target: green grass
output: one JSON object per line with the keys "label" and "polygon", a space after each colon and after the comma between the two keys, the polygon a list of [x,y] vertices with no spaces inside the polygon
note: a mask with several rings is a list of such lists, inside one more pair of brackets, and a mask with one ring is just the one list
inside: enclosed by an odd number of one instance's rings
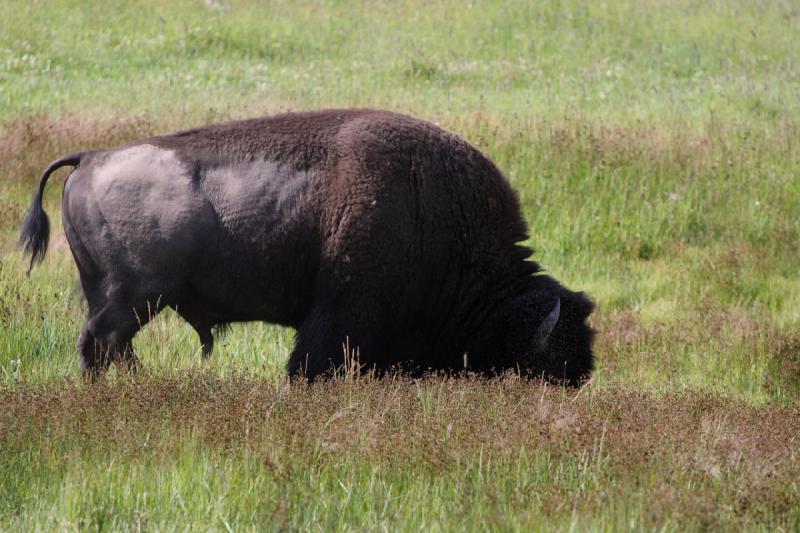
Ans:
{"label": "green grass", "polygon": [[798,7],[791,2],[659,1],[498,3],[408,2],[399,3],[315,2],[225,3],[226,10],[207,9],[202,2],[106,2],[103,8],[81,2],[10,2],[1,6],[0,61],[3,73],[2,116],[34,112],[71,112],[85,107],[194,116],[210,109],[240,111],[243,102],[259,106],[380,105],[439,115],[480,110],[541,117],[563,116],[564,112],[605,121],[646,121],[649,125],[680,120],[699,126],[714,118],[755,120],[754,127],[798,114],[796,51],[800,46],[796,30]]}
{"label": "green grass", "polygon": [[[796,438],[800,401],[800,8],[793,2],[369,2],[223,2],[218,9],[201,2],[11,2],[0,3],[0,530],[33,529],[512,529],[797,529],[800,523],[800,492]],[[84,314],[74,267],[60,229],[58,185],[51,184],[45,201],[55,228],[48,259],[28,277],[14,243],[37,176],[51,159],[70,151],[118,145],[131,139],[228,118],[331,106],[367,106],[393,109],[432,120],[472,141],[500,165],[519,193],[538,261],[568,286],[590,292],[597,302],[597,373],[583,392],[557,391],[511,381],[353,381],[303,388],[286,385],[281,372],[292,344],[292,331],[261,324],[236,325],[205,362],[193,331],[167,312],[139,334],[134,342],[148,372],[132,381],[112,375],[99,387],[80,386],[74,344]]]}
{"label": "green grass", "polygon": [[57,388],[24,387],[0,396],[7,407],[0,419],[0,429],[11,430],[3,442],[5,459],[0,465],[0,489],[8,528],[167,529],[504,529],[584,529],[795,528],[800,524],[796,506],[800,463],[793,439],[800,427],[799,413],[779,408],[752,409],[743,404],[696,393],[671,394],[657,400],[639,391],[589,390],[580,395],[513,380],[354,381],[350,378],[310,388],[237,377],[222,379],[209,374],[188,373],[170,378],[151,378],[84,387],[60,381]]}

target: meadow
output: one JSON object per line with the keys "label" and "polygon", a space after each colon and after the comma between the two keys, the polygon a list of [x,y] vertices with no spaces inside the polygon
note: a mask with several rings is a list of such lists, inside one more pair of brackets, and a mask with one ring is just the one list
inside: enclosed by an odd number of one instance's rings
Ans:
{"label": "meadow", "polygon": [[[193,1],[117,0],[106,2],[7,0],[0,4],[0,530],[665,530],[799,530],[800,515],[800,5],[790,1],[663,1],[651,0],[508,2]],[[203,361],[194,331],[166,311],[133,341],[147,371],[133,377],[111,373],[95,386],[81,382],[75,346],[85,309],[59,216],[61,171],[50,183],[45,204],[55,228],[47,259],[30,274],[14,243],[39,174],[51,160],[72,151],[115,146],[134,139],[212,122],[285,111],[349,106],[386,108],[425,118],[465,137],[496,161],[520,195],[536,260],[567,286],[590,293],[598,305],[595,315],[597,370],[584,388],[569,390],[514,378],[360,378],[352,374],[310,387],[287,382],[282,371],[293,341],[293,332],[264,324],[239,324],[218,341],[213,359]]]}

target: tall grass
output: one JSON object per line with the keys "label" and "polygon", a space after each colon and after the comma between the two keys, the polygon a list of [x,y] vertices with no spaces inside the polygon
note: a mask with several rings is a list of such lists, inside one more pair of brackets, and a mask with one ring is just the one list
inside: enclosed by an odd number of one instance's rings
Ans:
{"label": "tall grass", "polygon": [[[0,4],[0,529],[309,529],[571,529],[798,528],[800,506],[796,444],[800,395],[800,51],[800,8],[793,2],[696,1],[535,2],[131,2],[9,1]],[[48,259],[28,277],[14,243],[37,176],[50,160],[69,151],[115,146],[133,139],[214,121],[286,110],[350,105],[389,108],[426,118],[466,137],[499,164],[520,195],[537,261],[569,286],[590,292],[597,302],[597,373],[585,390],[569,392],[508,380],[344,381],[307,388],[290,386],[281,378],[293,332],[268,325],[240,324],[218,342],[213,359],[204,361],[194,331],[168,312],[138,334],[134,344],[148,371],[133,381],[112,375],[96,388],[79,384],[75,343],[84,312],[75,270],[59,223],[58,179],[51,181],[45,201],[55,229]]]}
{"label": "tall grass", "polygon": [[400,378],[381,381],[343,379],[311,388],[233,376],[224,380],[208,374],[188,373],[176,377],[115,382],[88,388],[62,382],[46,389],[26,387],[0,396],[6,408],[0,417],[5,460],[0,463],[0,494],[7,527],[118,529],[471,529],[603,529],[796,528],[800,523],[796,505],[800,462],[792,438],[800,428],[798,412],[774,407],[758,409],[699,393],[671,394],[658,399],[640,391],[588,390],[578,395],[512,379],[485,381],[431,379],[417,383]]}

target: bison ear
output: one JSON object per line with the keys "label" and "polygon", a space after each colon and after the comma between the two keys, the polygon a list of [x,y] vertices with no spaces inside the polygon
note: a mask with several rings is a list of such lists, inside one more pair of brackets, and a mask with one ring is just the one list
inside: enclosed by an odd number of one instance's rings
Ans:
{"label": "bison ear", "polygon": [[549,338],[559,319],[560,315],[561,305],[560,298],[557,298],[554,306],[537,328],[536,333],[536,340],[537,346],[540,350],[544,348]]}

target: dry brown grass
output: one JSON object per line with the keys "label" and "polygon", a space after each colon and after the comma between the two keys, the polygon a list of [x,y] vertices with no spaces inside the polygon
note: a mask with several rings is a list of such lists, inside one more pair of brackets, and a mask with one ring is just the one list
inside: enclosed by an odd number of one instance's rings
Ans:
{"label": "dry brown grass", "polygon": [[793,391],[798,398],[800,404],[800,333],[782,335],[776,334],[771,336],[772,347],[771,351],[775,354],[769,372],[766,377],[766,385],[770,390],[779,387]]}
{"label": "dry brown grass", "polygon": [[800,405],[800,335],[793,331],[780,329],[773,323],[764,320],[765,309],[761,307],[744,308],[736,305],[727,307],[706,298],[687,311],[693,318],[692,322],[671,316],[655,321],[644,321],[638,313],[629,309],[618,311],[600,310],[593,318],[593,327],[601,333],[597,336],[596,351],[602,355],[601,370],[605,376],[621,381],[636,375],[638,368],[647,369],[659,368],[665,379],[671,374],[680,373],[679,359],[665,356],[672,350],[690,349],[695,353],[718,358],[725,356],[735,360],[762,355],[766,360],[763,372],[763,385],[768,392],[775,393],[780,389],[788,392],[791,404]]}
{"label": "dry brown grass", "polygon": [[[788,120],[781,122],[770,134],[742,129],[731,134],[724,126],[711,122],[703,132],[693,132],[678,128],[664,129],[642,124],[612,127],[585,121],[577,117],[565,117],[559,122],[534,121],[529,117],[472,112],[459,115],[430,116],[431,120],[440,121],[443,126],[460,133],[479,146],[510,160],[531,150],[534,144],[547,148],[548,156],[563,160],[565,164],[587,164],[599,171],[609,171],[639,161],[671,168],[687,178],[707,172],[723,173],[742,170],[740,165],[770,160],[777,155],[800,156],[800,125]],[[147,116],[69,113],[58,116],[42,114],[22,116],[0,124],[0,178],[15,181],[34,179],[48,162],[63,154],[75,151],[110,148],[151,135],[233,118],[230,111],[210,111],[204,116],[151,117]],[[238,116],[257,116],[289,109],[286,103],[274,101],[240,110]]]}
{"label": "dry brown grass", "polygon": [[[158,116],[112,113],[95,111],[90,113],[66,113],[59,115],[37,114],[19,116],[0,124],[0,182],[5,185],[22,182],[31,182],[37,178],[48,163],[60,156],[72,152],[113,148],[134,140],[235,118],[231,109],[210,109],[204,114]],[[278,100],[267,100],[255,105],[243,106],[235,111],[238,117],[257,116],[287,110],[289,105]]]}
{"label": "dry brown grass", "polygon": [[32,181],[37,178],[49,161],[67,153],[85,150],[108,148],[152,134],[156,131],[155,125],[148,119],[128,116],[101,118],[77,114],[68,114],[56,118],[45,115],[22,116],[0,126],[0,175],[4,180],[15,181]]}
{"label": "dry brown grass", "polygon": [[578,116],[565,116],[558,120],[538,120],[525,115],[491,113],[476,111],[454,116],[431,117],[450,129],[464,134],[475,144],[512,161],[524,159],[534,147],[545,157],[562,162],[564,174],[578,170],[577,166],[587,166],[599,172],[611,172],[635,164],[661,171],[667,170],[689,180],[707,173],[728,178],[735,173],[759,170],[759,165],[779,157],[800,158],[800,124],[790,119],[780,121],[771,131],[762,131],[711,120],[698,130],[663,125],[658,127],[641,122],[613,126],[589,121]]}
{"label": "dry brown grass", "polygon": [[120,453],[134,455],[169,450],[182,430],[196,432],[210,448],[245,448],[263,452],[265,460],[276,454],[307,461],[318,453],[350,456],[360,461],[397,464],[410,463],[430,471],[447,469],[480,453],[499,461],[513,461],[521,450],[546,450],[556,458],[587,457],[622,476],[633,475],[634,468],[652,468],[664,475],[662,481],[688,476],[699,479],[730,476],[749,497],[758,497],[756,493],[800,478],[800,411],[771,406],[757,407],[691,390],[656,396],[635,390],[596,390],[591,383],[577,392],[512,378],[490,380],[430,378],[341,379],[309,386],[241,377],[225,380],[209,375],[189,374],[177,377],[122,379],[89,386],[68,382],[0,390],[0,435],[5,444],[17,446],[46,437],[52,442],[75,440]]}
{"label": "dry brown grass", "polygon": [[[310,386],[241,377],[226,379],[195,373],[171,377],[124,379],[86,386],[68,382],[0,390],[0,445],[7,455],[56,469],[92,457],[111,468],[179,456],[193,442],[217,458],[247,457],[288,493],[275,504],[275,512],[291,512],[291,494],[304,480],[349,464],[368,471],[414,473],[414,479],[458,479],[461,475],[486,476],[479,494],[453,494],[455,506],[485,500],[497,514],[513,508],[519,519],[533,500],[547,522],[574,511],[590,517],[620,505],[642,505],[642,527],[660,527],[667,524],[712,528],[742,527],[759,523],[776,525],[796,523],[800,496],[796,489],[800,473],[800,411],[772,406],[756,408],[718,396],[689,391],[657,395],[635,390],[598,390],[591,384],[576,392],[512,378],[490,380],[472,379],[346,378]],[[545,481],[534,481],[521,469],[537,469]]]}

